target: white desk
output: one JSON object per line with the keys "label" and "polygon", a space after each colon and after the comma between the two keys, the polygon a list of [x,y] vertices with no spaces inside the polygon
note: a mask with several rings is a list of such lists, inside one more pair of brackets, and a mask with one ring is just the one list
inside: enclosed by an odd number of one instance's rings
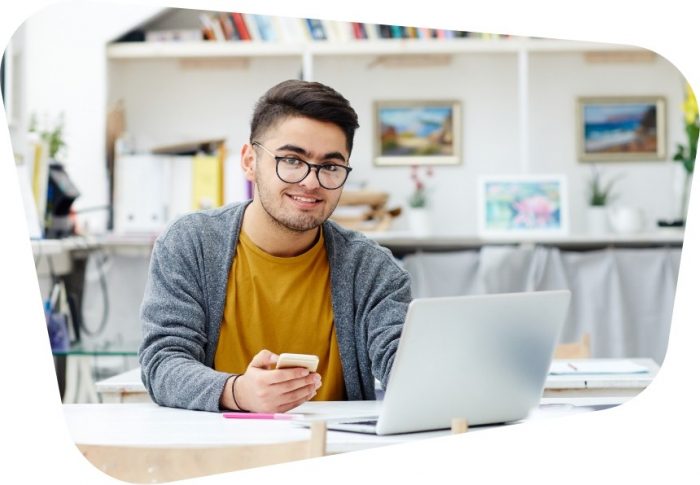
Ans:
{"label": "white desk", "polygon": [[589,361],[614,363],[623,360],[627,360],[647,368],[648,373],[610,374],[551,375],[547,377],[543,397],[632,397],[636,395],[649,385],[658,372],[659,366],[651,359],[565,359],[560,362],[570,362],[574,364]]}
{"label": "white desk", "polygon": [[[593,397],[632,397],[642,391],[654,378],[658,370],[658,366],[652,359],[630,359],[631,361],[649,369],[649,373],[639,374],[608,374],[586,375],[549,375],[546,382],[543,397],[548,398]],[[101,398],[103,403],[126,403],[147,402],[151,401],[140,378],[140,369],[137,368],[96,383],[96,389]],[[615,361],[620,359],[593,359],[598,362]],[[566,362],[578,363],[583,359],[571,359]]]}
{"label": "white desk", "polygon": [[[219,413],[214,413],[161,407],[151,403],[135,403],[131,404],[67,404],[63,406],[70,434],[76,443],[131,446],[208,446],[275,443],[308,439],[309,431],[297,422],[278,420],[244,420],[226,419]],[[450,435],[450,430],[437,431],[386,436],[378,436],[347,432],[327,431],[327,453],[331,454],[352,451],[422,439]],[[295,409],[293,413],[304,413],[308,419],[330,419],[376,415],[381,401],[344,401],[340,402],[308,402]],[[544,419],[592,411],[585,405],[604,404],[621,404],[626,398],[593,399],[587,398],[569,398],[565,399],[543,399],[542,406],[531,413],[527,420]],[[470,428],[470,433],[490,428],[486,426]]]}

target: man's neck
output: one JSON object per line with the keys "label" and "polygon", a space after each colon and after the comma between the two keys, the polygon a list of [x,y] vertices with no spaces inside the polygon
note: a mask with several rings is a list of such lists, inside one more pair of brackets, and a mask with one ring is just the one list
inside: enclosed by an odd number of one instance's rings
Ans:
{"label": "man's neck", "polygon": [[245,210],[242,225],[242,229],[254,244],[268,254],[279,257],[290,257],[300,255],[313,246],[318,239],[320,228],[317,228],[302,232],[293,231],[281,225],[272,219],[255,199]]}

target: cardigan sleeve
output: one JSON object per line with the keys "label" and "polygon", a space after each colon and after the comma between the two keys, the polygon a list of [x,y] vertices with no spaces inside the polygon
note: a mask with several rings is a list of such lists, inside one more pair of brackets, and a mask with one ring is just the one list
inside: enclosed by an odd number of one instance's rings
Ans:
{"label": "cardigan sleeve", "polygon": [[153,401],[164,406],[211,411],[219,411],[220,395],[230,374],[219,372],[205,365],[205,348],[209,338],[207,334],[207,316],[202,259],[198,254],[196,243],[185,231],[170,231],[165,238],[158,240],[153,249],[146,288],[140,312],[144,337],[139,352],[142,379]]}
{"label": "cardigan sleeve", "polygon": [[367,288],[363,325],[366,330],[367,348],[371,364],[372,374],[382,383],[383,389],[387,386],[406,315],[411,298],[411,284],[409,274],[392,262],[376,266],[377,271],[371,278],[373,284]]}

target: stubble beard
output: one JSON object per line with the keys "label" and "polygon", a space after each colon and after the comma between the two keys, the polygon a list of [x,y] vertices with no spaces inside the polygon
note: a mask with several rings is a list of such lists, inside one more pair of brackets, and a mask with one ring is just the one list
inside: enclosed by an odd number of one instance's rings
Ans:
{"label": "stubble beard", "polygon": [[327,220],[336,208],[338,200],[327,214],[318,217],[312,214],[301,213],[299,214],[285,214],[281,203],[277,210],[274,209],[273,197],[270,196],[267,191],[256,182],[256,186],[261,206],[272,222],[279,227],[290,232],[297,233],[302,233],[317,228]]}

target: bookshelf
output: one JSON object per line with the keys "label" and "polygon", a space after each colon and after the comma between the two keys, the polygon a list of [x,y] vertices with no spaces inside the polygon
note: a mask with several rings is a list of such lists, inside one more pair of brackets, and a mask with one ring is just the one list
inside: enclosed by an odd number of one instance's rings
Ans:
{"label": "bookshelf", "polygon": [[212,41],[190,42],[146,42],[114,43],[107,47],[107,57],[111,60],[174,58],[243,57],[272,56],[278,57],[311,55],[316,56],[402,55],[427,54],[454,54],[507,53],[514,54],[519,52],[536,53],[596,53],[645,52],[641,49],[631,46],[570,41],[544,40],[520,38],[496,39],[474,39],[466,38],[449,40],[437,39],[403,39],[357,40],[344,42],[310,41],[292,43],[255,41],[245,42],[220,42]]}
{"label": "bookshelf", "polygon": [[[652,93],[665,95],[671,107],[680,76],[672,65],[652,52],[633,46],[538,38],[477,35],[421,38],[352,38],[347,36],[321,40],[305,37],[292,40],[278,34],[277,40],[202,40],[113,42],[106,46],[108,101],[125,100],[128,133],[149,139],[143,146],[210,137],[225,137],[233,153],[245,142],[252,105],[265,89],[284,79],[299,78],[327,83],[342,92],[356,108],[361,121],[353,152],[354,178],[369,183],[368,188],[391,192],[390,206],[402,205],[411,187],[406,168],[378,168],[373,163],[373,101],[385,99],[460,99],[464,106],[464,160],[459,167],[438,167],[435,183],[434,206],[440,228],[459,227],[462,234],[476,233],[473,180],[484,173],[563,173],[569,178],[573,231],[584,232],[585,184],[590,166],[577,162],[574,146],[574,99],[582,95],[616,95]],[[625,180],[633,194],[624,202],[642,207],[652,221],[672,211],[670,201],[648,199],[645,187],[651,179],[670,186],[670,171],[659,164],[641,163]],[[142,30],[202,29],[198,11],[172,9],[138,28]],[[352,23],[323,21],[337,29]],[[619,171],[631,168],[630,164],[613,168]]]}

